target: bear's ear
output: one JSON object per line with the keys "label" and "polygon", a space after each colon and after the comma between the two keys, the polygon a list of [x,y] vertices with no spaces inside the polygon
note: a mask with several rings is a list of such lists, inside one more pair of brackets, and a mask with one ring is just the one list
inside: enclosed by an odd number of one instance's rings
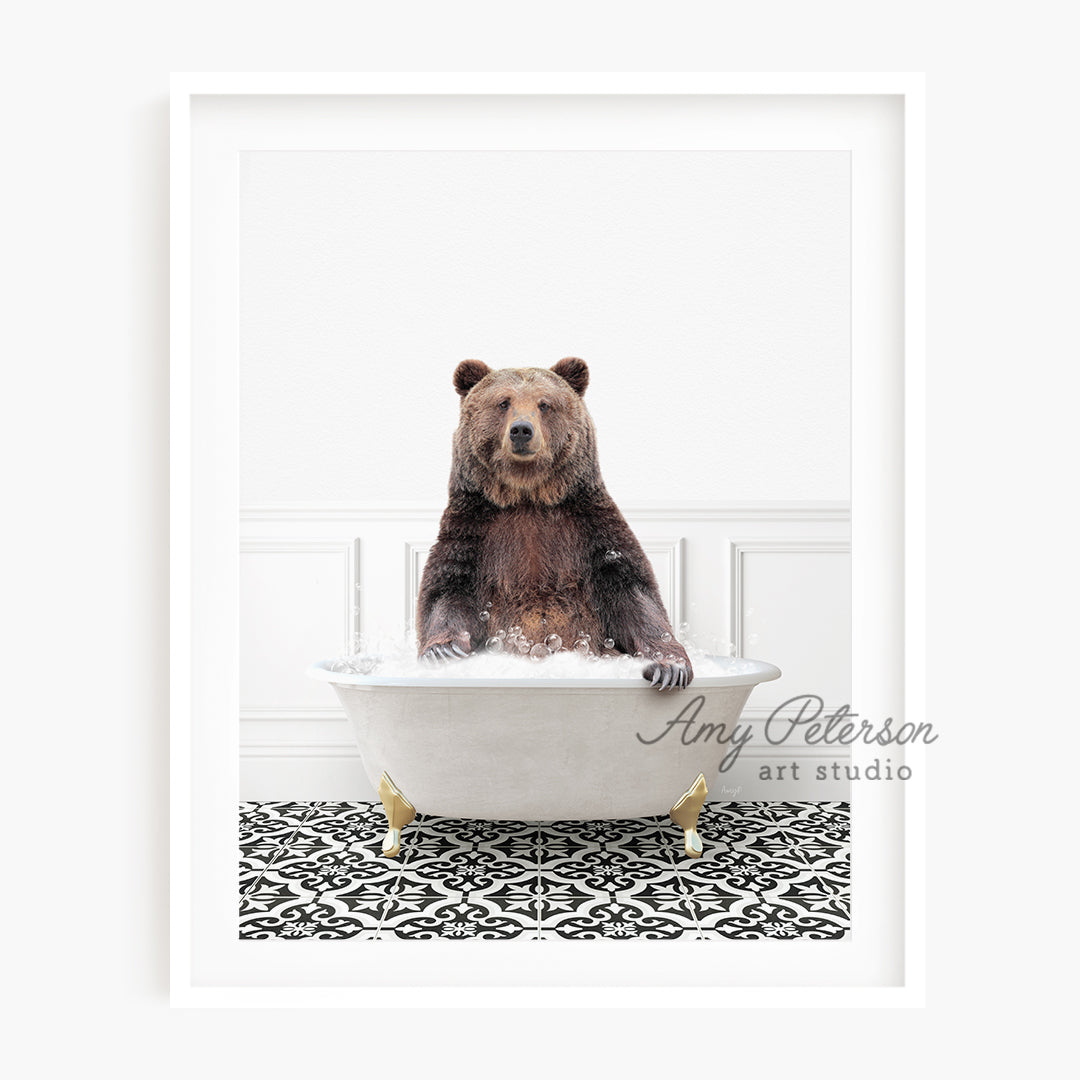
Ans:
{"label": "bear's ear", "polygon": [[574,357],[566,357],[554,365],[551,370],[564,379],[579,396],[583,396],[589,381],[589,372],[586,363],[581,359]]}
{"label": "bear's ear", "polygon": [[460,363],[456,369],[453,378],[453,382],[457,393],[463,397],[485,376],[492,371],[484,362],[470,358]]}

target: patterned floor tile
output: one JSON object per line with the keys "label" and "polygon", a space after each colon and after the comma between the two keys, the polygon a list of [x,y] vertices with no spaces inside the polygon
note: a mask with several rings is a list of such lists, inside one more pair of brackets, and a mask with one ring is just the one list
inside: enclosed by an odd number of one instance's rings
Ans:
{"label": "patterned floor tile", "polygon": [[521,861],[501,857],[499,853],[486,849],[465,849],[434,856],[415,851],[409,854],[403,870],[411,876],[435,882],[447,893],[466,892],[492,888],[500,882],[523,878],[535,878],[538,873],[535,860]]}
{"label": "patterned floor tile", "polygon": [[571,915],[543,921],[540,933],[564,939],[675,939],[687,934],[696,937],[697,929],[693,914],[682,897],[655,905],[656,893],[664,894],[672,891],[659,884],[653,894],[646,888],[628,892],[597,893]]}
{"label": "patterned floor tile", "polygon": [[718,940],[722,938],[837,938],[850,926],[849,807],[844,803],[711,803],[703,809],[698,825],[706,847],[700,860],[685,857],[682,831],[665,817],[583,822],[479,821],[421,815],[404,832],[401,858],[387,860],[380,851],[386,824],[379,803],[242,803],[240,809],[240,937],[388,939],[615,939]]}
{"label": "patterned floor tile", "polygon": [[585,887],[581,882],[570,880],[561,880],[557,876],[545,873],[540,876],[538,883],[538,915],[541,925],[549,929],[553,928],[561,919],[571,917],[583,911],[593,904],[608,897],[607,890],[599,891]]}
{"label": "patterned floor tile", "polygon": [[437,861],[472,854],[480,861],[512,864],[535,873],[538,865],[538,827],[526,822],[486,822],[425,816],[421,819],[417,832],[407,840],[409,857],[414,860],[424,859]]}
{"label": "patterned floor tile", "polygon": [[848,931],[848,922],[821,912],[809,912],[799,905],[777,901],[765,896],[744,904],[738,904],[718,918],[706,918],[701,921],[702,934],[707,938],[711,936],[739,939],[784,938],[834,939],[844,937]]}
{"label": "patterned floor tile", "polygon": [[632,890],[644,883],[671,872],[672,865],[669,859],[645,858],[620,850],[598,849],[584,852],[573,858],[562,859],[545,865],[543,873],[561,881],[577,881],[585,888],[607,892]]}
{"label": "patterned floor tile", "polygon": [[850,823],[850,809],[847,803],[802,803],[800,804],[787,804],[787,813],[783,823],[791,830],[823,835],[846,842],[848,838]]}
{"label": "patterned floor tile", "polygon": [[291,838],[295,835],[295,829],[275,834],[262,834],[240,844],[240,865],[241,873],[254,872],[261,872],[285,851]]}
{"label": "patterned floor tile", "polygon": [[655,818],[610,821],[545,823],[541,828],[541,933],[562,938],[585,939],[608,938],[678,938],[688,933],[696,937],[697,928],[686,887],[677,874],[669,854],[664,851]]}
{"label": "patterned floor tile", "polygon": [[771,860],[756,853],[730,848],[722,852],[707,848],[701,859],[681,861],[678,865],[681,873],[693,893],[711,883],[724,885],[735,890],[761,892],[775,888],[785,882],[797,879],[809,869],[805,864]]}
{"label": "patterned floor tile", "polygon": [[[354,938],[374,934],[379,924],[379,915],[366,910],[354,911],[336,897],[318,898],[301,898],[293,895],[270,897],[271,886],[261,882],[242,902],[240,913],[240,938],[245,939],[274,938],[301,939],[305,938],[332,939]],[[279,884],[272,889],[285,888]]]}
{"label": "patterned floor tile", "polygon": [[379,929],[379,937],[406,940],[423,940],[437,937],[455,940],[478,939],[513,939],[537,933],[537,828],[527,822],[481,821],[419,815],[416,830],[407,843],[401,875],[394,884],[389,905]]}
{"label": "patterned floor tile", "polygon": [[525,821],[495,820],[480,820],[428,815],[419,815],[417,820],[422,828],[422,838],[425,842],[430,836],[441,836],[449,838],[461,845],[466,845],[471,843],[494,844],[509,836],[535,835],[536,824]]}
{"label": "patterned floor tile", "polygon": [[287,849],[290,842],[296,838],[303,822],[312,812],[314,804],[284,803],[241,803],[240,807],[239,828],[239,890],[241,898],[256,884],[265,872]]}
{"label": "patterned floor tile", "polygon": [[846,879],[827,874],[808,873],[802,878],[785,882],[775,888],[763,892],[763,897],[768,901],[836,921],[846,926],[850,921],[850,895],[849,884]]}
{"label": "patterned floor tile", "polygon": [[529,928],[534,931],[538,929],[540,916],[540,882],[536,873],[516,879],[502,882],[487,889],[469,893],[470,899],[481,898],[506,916],[527,923]]}
{"label": "patterned floor tile", "polygon": [[303,821],[301,832],[303,837],[313,842],[319,839],[325,842],[351,843],[360,840],[367,841],[378,837],[380,841],[386,830],[385,816],[379,803],[339,803],[317,803],[312,814]]}
{"label": "patterned floor tile", "polygon": [[654,818],[637,819],[618,819],[609,821],[561,822],[541,823],[539,833],[541,866],[546,870],[567,863],[584,860],[594,863],[610,860],[649,864],[661,869],[670,865],[670,858],[665,849]]}
{"label": "patterned floor tile", "polygon": [[[705,846],[702,857],[695,861],[679,860],[691,879],[721,880],[746,888],[768,889],[785,880],[797,879],[809,869],[839,877],[847,877],[848,853],[846,816],[831,818],[798,817],[798,812],[817,804],[784,804],[783,813],[770,804],[720,804],[723,808],[701,816],[698,827]],[[661,822],[660,829],[668,839],[669,846],[681,846],[681,831],[673,824]]]}
{"label": "patterned floor tile", "polygon": [[241,833],[275,832],[286,826],[297,827],[319,804],[315,803],[274,802],[249,802],[240,804]]}
{"label": "patterned floor tile", "polygon": [[511,940],[535,932],[535,924],[526,924],[493,910],[478,896],[467,894],[456,900],[446,897],[439,903],[406,918],[394,919],[391,924],[380,929],[379,936],[384,938],[391,935],[400,940],[419,940],[437,938],[456,940],[476,939],[495,940]]}
{"label": "patterned floor tile", "polygon": [[386,915],[379,929],[380,936],[408,940],[442,937],[453,939],[511,939],[535,933],[537,928],[536,894],[538,885],[535,873],[492,882],[489,886],[458,889],[448,887],[446,878],[430,875],[430,865],[422,865],[414,870],[406,866],[391,890],[391,901]]}
{"label": "patterned floor tile", "polygon": [[538,832],[539,837],[537,859],[542,870],[549,865],[561,861],[575,858],[588,851],[600,849],[601,845],[595,840],[587,840],[581,835],[574,832],[569,823],[541,823]]}
{"label": "patterned floor tile", "polygon": [[300,895],[320,896],[324,894],[345,892],[361,883],[381,882],[387,885],[400,873],[400,866],[368,850],[356,850],[343,846],[337,849],[310,851],[297,847],[290,847],[264,872],[263,882],[285,882]]}

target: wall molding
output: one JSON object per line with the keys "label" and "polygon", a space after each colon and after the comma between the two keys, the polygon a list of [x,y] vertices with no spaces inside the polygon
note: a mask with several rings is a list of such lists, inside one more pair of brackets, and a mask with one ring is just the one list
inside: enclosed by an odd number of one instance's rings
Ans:
{"label": "wall molding", "polygon": [[[241,720],[256,722],[300,722],[347,721],[346,713],[338,704],[324,706],[274,707],[243,707],[240,711]],[[747,704],[740,714],[744,721],[755,726],[762,726],[775,710],[775,706]],[[823,715],[827,716],[835,712],[840,706],[826,704],[822,708]]]}
{"label": "wall molding", "polygon": [[240,759],[265,758],[285,759],[319,757],[334,757],[359,758],[359,752],[354,742],[337,740],[327,741],[265,740],[242,741],[240,745]]}
{"label": "wall molding", "polygon": [[343,651],[349,650],[362,631],[360,537],[327,537],[305,538],[265,536],[242,536],[239,543],[240,554],[334,554],[342,556],[343,588]]}
{"label": "wall molding", "polygon": [[[781,501],[727,501],[682,503],[658,501],[618,503],[625,517],[641,521],[667,521],[673,519],[689,521],[718,521],[722,520],[843,522],[850,520],[850,502],[835,500]],[[327,502],[316,503],[249,504],[239,508],[239,519],[242,524],[271,523],[291,523],[356,522],[361,523],[399,521],[406,522],[439,521],[446,505],[410,503],[358,504]]]}
{"label": "wall molding", "polygon": [[736,657],[745,655],[744,628],[745,615],[743,609],[744,594],[743,559],[746,554],[772,553],[803,554],[827,553],[832,554],[851,554],[850,538],[836,537],[789,536],[785,537],[732,537],[728,539],[731,595],[731,639]]}
{"label": "wall molding", "polygon": [[340,554],[355,565],[355,553],[352,549],[357,542],[354,538],[336,537],[315,537],[245,536],[240,539],[240,553],[257,553],[286,554],[297,553]]}
{"label": "wall molding", "polygon": [[346,714],[340,706],[328,705],[326,706],[273,707],[240,707],[240,717],[241,721],[310,722],[332,720],[346,721]]}
{"label": "wall molding", "polygon": [[[360,755],[355,743],[342,741],[253,740],[241,742],[240,749],[240,758],[274,758],[281,759],[319,757],[343,757],[359,759]],[[740,752],[739,760],[777,759],[797,761],[846,760],[850,757],[850,747],[813,747],[801,746],[796,750],[790,747],[765,745],[750,745]]]}
{"label": "wall molding", "polygon": [[668,571],[667,582],[669,600],[668,613],[676,637],[678,637],[680,625],[685,621],[684,587],[685,545],[685,537],[678,537],[673,539],[639,538],[641,546],[647,557],[651,555],[667,560]]}
{"label": "wall molding", "polygon": [[[240,781],[242,797],[248,801],[297,800],[379,801],[366,775],[361,757],[353,744],[338,740],[301,742],[263,739],[246,743],[240,747]],[[849,799],[850,786],[845,778],[832,779],[831,769],[824,780],[817,778],[817,769],[835,763],[843,767],[851,761],[845,753],[822,754],[792,753],[781,747],[747,748],[732,768],[709,779],[710,800],[736,799],[765,801],[812,799]],[[774,772],[773,779],[760,780],[760,770],[767,766]],[[798,780],[787,767],[794,763],[800,767]]]}
{"label": "wall molding", "polygon": [[417,609],[423,566],[436,540],[407,541],[405,546],[406,568],[405,626],[415,630]]}

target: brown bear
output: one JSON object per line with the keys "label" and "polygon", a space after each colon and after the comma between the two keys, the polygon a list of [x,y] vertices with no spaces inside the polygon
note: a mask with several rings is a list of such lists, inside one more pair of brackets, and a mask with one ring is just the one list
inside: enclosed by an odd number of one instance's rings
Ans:
{"label": "brown bear", "polygon": [[550,368],[512,368],[493,370],[479,360],[466,360],[457,367],[452,381],[460,397],[460,421],[454,437],[448,504],[421,578],[416,625],[419,656],[442,661],[481,650],[492,637],[509,635],[510,647],[536,656],[563,649],[641,656],[644,677],[659,689],[688,687],[694,674],[687,653],[672,632],[649,560],[603,484],[598,464],[595,427],[582,399],[590,377],[584,361],[569,356]]}

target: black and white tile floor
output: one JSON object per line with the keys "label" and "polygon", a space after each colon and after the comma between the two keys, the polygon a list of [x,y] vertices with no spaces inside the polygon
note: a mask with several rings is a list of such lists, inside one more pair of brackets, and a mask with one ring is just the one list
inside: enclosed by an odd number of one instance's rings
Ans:
{"label": "black and white tile floor", "polygon": [[682,831],[666,818],[584,822],[488,822],[421,815],[404,831],[401,857],[386,860],[380,853],[386,823],[380,803],[242,803],[240,809],[240,938],[589,939],[841,938],[850,924],[849,815],[847,803],[709,803],[698,820],[706,851],[694,861],[682,855]]}

